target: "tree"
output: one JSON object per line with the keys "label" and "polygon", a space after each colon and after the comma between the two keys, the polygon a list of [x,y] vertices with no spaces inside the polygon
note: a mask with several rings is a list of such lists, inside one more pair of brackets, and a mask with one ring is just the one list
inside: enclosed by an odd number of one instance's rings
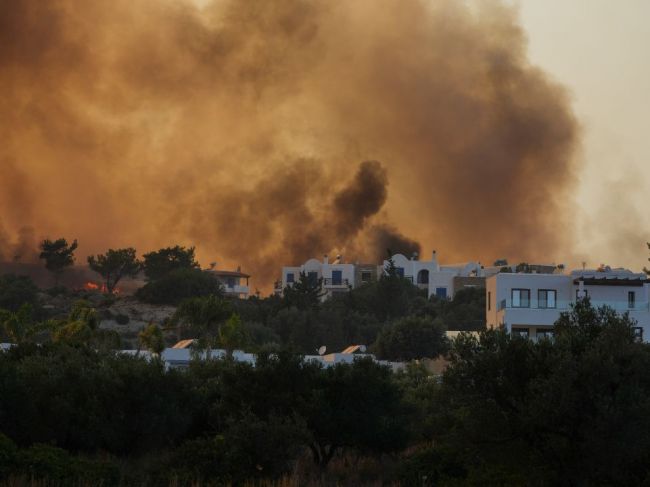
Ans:
{"label": "tree", "polygon": [[139,344],[156,356],[159,356],[165,348],[165,343],[162,331],[158,326],[151,322],[146,328],[139,333],[138,338]]}
{"label": "tree", "polygon": [[219,328],[219,344],[225,348],[229,355],[232,355],[232,351],[236,349],[242,349],[251,341],[246,331],[238,314],[234,313]]}
{"label": "tree", "polygon": [[64,237],[53,241],[46,239],[40,244],[41,253],[38,258],[45,260],[45,265],[48,270],[53,273],[55,280],[55,285],[58,286],[60,277],[65,269],[73,265],[74,261],[74,252],[79,247],[76,239],[70,245]]}
{"label": "tree", "polygon": [[321,299],[324,294],[322,288],[322,278],[314,278],[301,271],[297,281],[291,286],[285,288],[283,293],[285,305],[288,307],[294,306],[300,309],[309,309],[317,308],[320,304]]}
{"label": "tree", "polygon": [[347,447],[366,454],[379,454],[398,451],[405,446],[408,439],[407,422],[398,386],[392,379],[389,369],[376,363],[371,358],[357,360],[352,364],[340,364],[323,370],[319,378],[311,387],[311,397],[302,406],[307,428],[311,436],[308,444],[314,461],[321,469],[325,469],[336,452]]}
{"label": "tree", "polygon": [[32,309],[31,305],[26,303],[21,306],[17,311],[12,311],[0,309],[0,328],[13,344],[17,344],[25,342],[37,331],[32,320]]}
{"label": "tree", "polygon": [[182,302],[173,316],[172,321],[186,326],[194,333],[198,334],[199,340],[209,349],[212,345],[216,345],[219,334],[219,330],[222,324],[232,313],[232,309],[229,302],[215,295],[204,297],[191,298]]}
{"label": "tree", "polygon": [[52,322],[51,325],[53,329],[52,338],[54,342],[62,342],[79,345],[82,344],[90,344],[94,337],[99,325],[99,319],[96,311],[87,301],[79,300],[74,305],[67,319]]}
{"label": "tree", "polygon": [[132,278],[136,277],[142,267],[142,263],[136,258],[136,250],[133,248],[126,248],[122,249],[109,249],[106,253],[88,257],[88,263],[91,269],[101,275],[104,279],[106,291],[112,294],[119,281],[124,277],[128,277]]}
{"label": "tree", "polygon": [[647,466],[650,460],[650,379],[647,374],[650,363],[650,350],[647,345],[636,341],[632,327],[636,324],[626,315],[617,315],[611,308],[594,309],[586,298],[577,303],[569,313],[563,313],[556,324],[554,339],[535,342],[499,331],[485,331],[477,338],[464,334],[455,340],[439,394],[436,442],[440,451],[454,452],[454,457],[463,462],[467,484],[486,478],[497,473],[503,479],[519,479],[507,485],[641,485],[650,479]]}
{"label": "tree", "polygon": [[0,276],[0,308],[16,312],[25,304],[35,305],[37,300],[38,288],[30,278],[26,276],[19,276],[10,274]]}
{"label": "tree", "polygon": [[177,269],[172,271],[168,274],[154,281],[150,281],[137,291],[136,296],[141,300],[148,303],[157,304],[162,304],[179,305],[183,300],[195,297],[201,297],[213,295],[221,296],[223,292],[223,288],[218,279],[209,273],[198,269]]}
{"label": "tree", "polygon": [[147,280],[154,281],[162,278],[174,270],[183,269],[195,269],[199,267],[198,263],[195,259],[195,247],[186,248],[177,245],[173,247],[163,248],[157,251],[146,253],[143,257],[143,267]]}
{"label": "tree", "polygon": [[425,358],[434,358],[445,352],[448,347],[444,326],[437,320],[427,317],[421,318],[412,316],[401,319],[386,327],[380,332],[374,347],[375,352],[379,358],[396,361],[407,361]]}

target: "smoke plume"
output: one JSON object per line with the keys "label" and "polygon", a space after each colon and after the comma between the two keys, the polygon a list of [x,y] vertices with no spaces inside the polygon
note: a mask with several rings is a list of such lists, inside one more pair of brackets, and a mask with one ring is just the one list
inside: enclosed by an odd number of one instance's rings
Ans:
{"label": "smoke plume", "polygon": [[508,258],[545,259],[564,248],[568,197],[574,181],[578,130],[566,92],[527,60],[526,41],[514,9],[497,1],[470,3],[447,0],[335,0],[321,3],[308,0],[216,0],[208,3],[188,0],[52,0],[0,0],[0,240],[17,241],[20,228],[34,228],[37,236],[79,238],[80,255],[101,252],[110,247],[136,246],[141,253],[171,244],[195,245],[202,262],[217,261],[219,268],[239,265],[253,275],[254,285],[267,289],[283,264],[295,264],[327,252],[343,254],[348,261],[384,258],[386,246],[417,252],[419,243],[439,250],[443,260]]}

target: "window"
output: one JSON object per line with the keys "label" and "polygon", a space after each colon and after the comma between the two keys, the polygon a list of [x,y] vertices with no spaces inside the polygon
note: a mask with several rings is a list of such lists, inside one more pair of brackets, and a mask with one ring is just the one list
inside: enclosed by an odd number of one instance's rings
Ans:
{"label": "window", "polygon": [[530,307],[530,289],[513,289],[512,292],[511,306],[515,308],[526,308]]}
{"label": "window", "polygon": [[294,283],[294,273],[287,273],[286,277],[286,281],[289,285],[289,283]]}
{"label": "window", "polygon": [[491,309],[491,293],[492,292],[488,291],[487,303],[488,311],[492,310]]}
{"label": "window", "polygon": [[235,284],[235,278],[233,277],[228,277],[226,280],[226,286],[229,288],[234,288]]}
{"label": "window", "polygon": [[405,274],[404,273],[404,268],[402,267],[396,267],[396,273],[398,276],[403,278]]}
{"label": "window", "polygon": [[643,340],[643,328],[641,327],[634,327],[632,328],[634,335],[635,339],[640,342],[644,341]]}
{"label": "window", "polygon": [[554,335],[554,331],[551,329],[539,329],[536,331],[536,335],[538,339],[549,338],[547,339],[552,339]]}
{"label": "window", "polygon": [[370,271],[362,271],[361,274],[361,282],[366,283],[370,282],[372,278],[372,272]]}
{"label": "window", "polygon": [[538,292],[538,308],[556,308],[556,290],[540,289]]}
{"label": "window", "polygon": [[307,273],[308,282],[312,285],[316,285],[318,282],[318,273],[313,271]]}
{"label": "window", "polygon": [[446,299],[447,297],[447,288],[445,287],[437,287],[436,290],[436,297],[443,299]]}
{"label": "window", "polygon": [[332,270],[332,285],[341,285],[342,283],[342,271],[340,270]]}
{"label": "window", "polygon": [[511,330],[512,335],[518,336],[524,338],[528,338],[529,336],[529,329],[527,328],[514,328],[513,326],[512,331]]}
{"label": "window", "polygon": [[634,309],[635,307],[635,292],[633,291],[629,291],[628,294],[628,309]]}

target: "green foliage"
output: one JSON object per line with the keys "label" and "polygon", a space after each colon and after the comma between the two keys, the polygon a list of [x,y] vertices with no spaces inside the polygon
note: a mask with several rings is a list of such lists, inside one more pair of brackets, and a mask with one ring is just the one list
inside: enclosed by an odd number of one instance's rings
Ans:
{"label": "green foliage", "polygon": [[80,300],[75,303],[67,319],[54,322],[52,322],[53,331],[52,336],[53,341],[58,342],[65,342],[73,344],[87,344],[91,342],[99,325],[99,321],[96,310],[86,301]]}
{"label": "green foliage", "polygon": [[250,338],[245,327],[243,325],[241,319],[237,314],[233,313],[219,328],[218,334],[219,336],[219,344],[230,353],[236,349],[244,349],[250,342]]}
{"label": "green foliage", "polygon": [[197,269],[177,269],[170,272],[157,280],[149,282],[137,291],[136,295],[141,301],[153,304],[160,304],[177,305],[186,299],[198,297],[222,294],[222,287],[219,281],[208,273]]}
{"label": "green foliage", "polygon": [[420,318],[412,316],[397,321],[383,329],[379,334],[373,349],[379,358],[394,361],[408,361],[425,358],[435,358],[446,351],[448,346],[444,327],[439,320],[434,320],[429,317]]}
{"label": "green foliage", "polygon": [[127,277],[135,278],[142,268],[142,263],[136,258],[136,250],[133,248],[125,248],[123,249],[109,249],[106,253],[87,257],[88,263],[91,269],[101,275],[104,280],[105,286],[108,293],[113,293],[115,288],[122,278]]}
{"label": "green foliage", "polygon": [[32,317],[32,307],[28,304],[24,304],[15,312],[8,311],[0,309],[0,328],[5,336],[7,336],[12,343],[22,343],[31,338],[36,331]]}
{"label": "green foliage", "polygon": [[650,352],[648,345],[636,342],[631,328],[633,324],[627,316],[619,316],[610,309],[593,309],[587,299],[583,300],[569,313],[564,313],[556,325],[555,339],[536,342],[496,331],[483,332],[478,339],[465,334],[456,340],[450,354],[451,364],[445,373],[439,397],[439,415],[438,446],[462,453],[469,477],[485,480],[491,476],[511,480],[505,485],[640,485],[648,480],[648,464],[650,457],[650,382],[646,372],[650,366]]}
{"label": "green foliage", "polygon": [[322,278],[313,279],[303,272],[301,272],[297,281],[292,286],[288,286],[284,289],[283,296],[285,306],[290,307],[295,307],[299,309],[312,309],[317,308],[323,295],[322,286]]}
{"label": "green foliage", "polygon": [[222,324],[232,313],[231,303],[223,298],[215,295],[191,298],[184,301],[180,304],[172,319],[173,322],[178,323],[185,327],[193,334],[197,337],[204,340],[208,346],[216,345],[219,334],[219,330]]}
{"label": "green foliage", "polygon": [[0,309],[4,309],[15,312],[26,304],[35,306],[37,302],[37,298],[38,288],[30,278],[26,276],[19,276],[10,274],[0,275]]}
{"label": "green foliage", "polygon": [[378,454],[398,451],[405,447],[408,440],[406,424],[407,418],[401,402],[399,389],[392,380],[388,369],[379,365],[370,359],[356,360],[353,365],[340,364],[322,371],[319,381],[312,388],[310,399],[304,404],[306,424],[312,436],[309,445],[315,463],[324,469],[337,451],[346,447],[368,454]]}
{"label": "green foliage", "polygon": [[55,280],[55,284],[57,287],[60,276],[66,268],[72,266],[74,262],[74,252],[79,247],[76,239],[70,245],[64,237],[53,241],[46,239],[40,244],[41,253],[38,258],[45,260],[45,265],[48,270],[53,273]]}
{"label": "green foliage", "polygon": [[16,462],[17,448],[14,442],[0,431],[0,479],[5,478],[14,471]]}
{"label": "green foliage", "polygon": [[177,245],[173,247],[163,248],[157,251],[146,253],[143,257],[143,268],[146,276],[149,281],[153,281],[160,280],[174,271],[181,270],[190,270],[197,269],[199,266],[195,259],[195,247],[186,248]]}
{"label": "green foliage", "polygon": [[103,451],[115,455],[135,455],[168,448],[187,433],[191,420],[193,408],[186,379],[173,371],[165,372],[162,364],[128,356],[96,351],[90,348],[57,343],[38,346],[22,345],[0,354],[0,421],[2,432],[23,448],[38,442],[52,444],[71,452],[84,452],[90,455]]}
{"label": "green foliage", "polygon": [[152,323],[150,323],[144,330],[139,333],[138,337],[139,345],[157,356],[165,349],[165,343],[162,331],[159,326]]}

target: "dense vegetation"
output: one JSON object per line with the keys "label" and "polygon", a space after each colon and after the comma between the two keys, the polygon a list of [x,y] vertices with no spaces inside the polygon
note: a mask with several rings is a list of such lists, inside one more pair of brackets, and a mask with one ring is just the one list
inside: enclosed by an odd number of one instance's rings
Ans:
{"label": "dense vegetation", "polygon": [[39,345],[26,341],[0,355],[0,476],[45,478],[67,484],[73,479],[108,485],[184,485],[201,480],[205,485],[240,484],[246,480],[298,476],[304,486],[309,480],[354,485],[373,482],[407,485],[643,485],[649,481],[650,452],[650,347],[635,340],[629,319],[606,309],[594,310],[588,302],[582,302],[557,322],[555,339],[534,342],[498,331],[459,336],[448,351],[449,366],[438,381],[416,362],[397,375],[369,359],[325,369],[289,352],[261,353],[255,366],[226,359],[193,362],[188,370],[166,370],[162,362],[118,353],[84,340],[92,336],[92,313],[82,306],[62,327],[69,331]]}
{"label": "dense vegetation", "polygon": [[[204,283],[213,278],[196,268],[192,250],[174,246],[148,257],[155,269],[148,278],[149,291],[179,305],[169,322],[148,324],[138,335],[139,345],[152,355],[122,353],[119,334],[99,328],[101,305],[79,300],[62,316],[40,306],[39,291],[27,277],[0,276],[0,340],[17,344],[0,354],[0,484],[17,485],[45,479],[51,485],[247,485],[278,481],[285,485],[358,485],[513,486],[650,485],[650,346],[636,341],[630,319],[607,308],[594,309],[586,299],[558,319],[554,338],[534,342],[496,330],[461,335],[451,343],[444,336],[445,328],[473,330],[482,328],[483,290],[465,289],[450,300],[429,299],[409,282],[390,272],[377,281],[322,302],[319,287],[302,276],[297,286],[282,296],[233,301],[223,297],[219,287],[174,286],[174,280]],[[198,347],[242,348],[258,351],[256,365],[234,361],[231,357],[193,361],[187,369],[168,369],[159,357],[170,329],[198,339]],[[368,358],[328,368],[301,358],[323,344],[334,350],[355,343],[368,343],[380,358],[412,362],[396,374]],[[443,354],[449,365],[441,375],[434,375],[418,359]],[[117,261],[131,261],[131,252],[122,259],[95,259],[105,270]],[[58,250],[69,256],[71,247],[57,244]]]}

